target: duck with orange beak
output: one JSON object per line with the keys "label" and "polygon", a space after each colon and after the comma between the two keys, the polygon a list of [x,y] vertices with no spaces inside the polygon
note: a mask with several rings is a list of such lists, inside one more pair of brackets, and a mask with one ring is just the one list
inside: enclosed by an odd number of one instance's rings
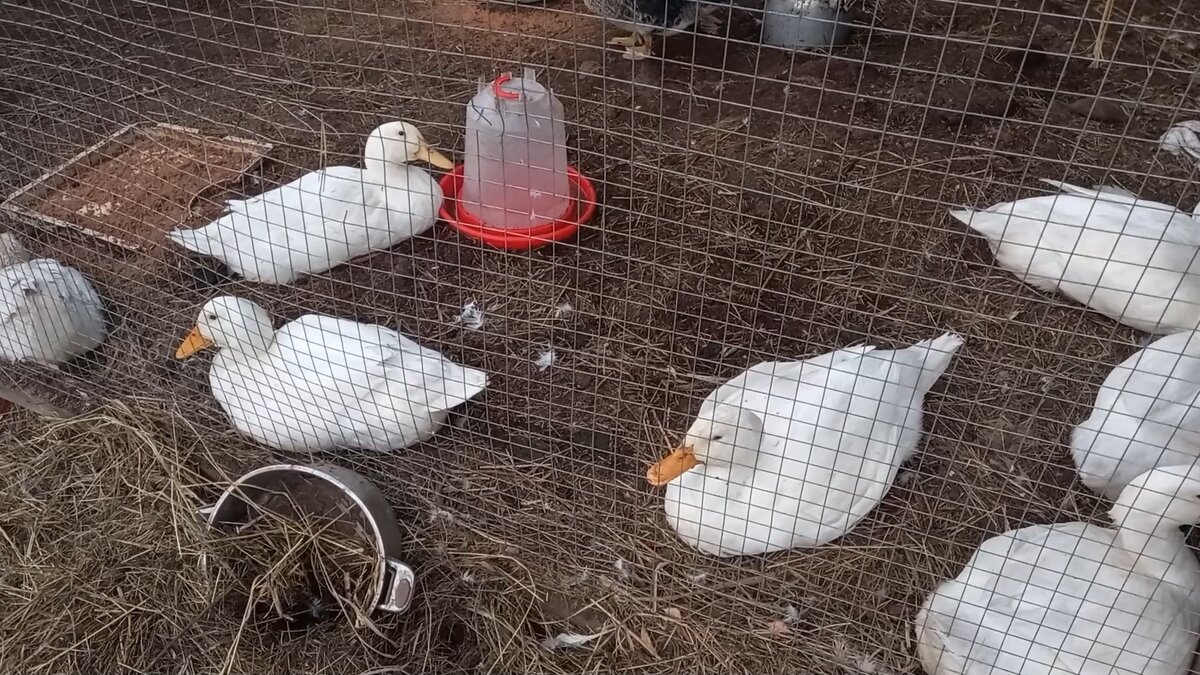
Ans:
{"label": "duck with orange beak", "polygon": [[207,348],[218,348],[208,374],[213,395],[239,431],[267,446],[284,451],[322,451],[345,448],[381,451],[400,449],[430,438],[447,419],[449,410],[480,393],[487,385],[486,373],[459,365],[388,328],[321,315],[305,315],[274,331],[270,315],[261,306],[242,298],[224,295],[204,304],[195,326],[180,343],[174,356],[183,360]]}
{"label": "duck with orange beak", "polygon": [[438,181],[414,162],[423,162],[444,170],[454,169],[453,162],[434,149],[414,125],[400,121],[383,124],[370,133],[364,146],[364,168],[334,166],[311,172],[287,184],[249,199],[227,201],[227,213],[205,227],[172,231],[168,238],[190,251],[215,258],[249,281],[285,285],[306,274],[317,274],[374,251],[388,249],[433,227],[444,197]]}
{"label": "duck with orange beak", "polygon": [[869,346],[851,347],[799,362],[769,362],[756,365],[708,395],[681,446],[646,471],[651,485],[666,486],[665,507],[668,522],[686,543],[710,555],[725,557],[823,545],[847,533],[885,497],[901,465],[915,453],[921,434],[924,396],[944,372],[962,343],[960,336],[949,334],[900,350],[878,350]]}

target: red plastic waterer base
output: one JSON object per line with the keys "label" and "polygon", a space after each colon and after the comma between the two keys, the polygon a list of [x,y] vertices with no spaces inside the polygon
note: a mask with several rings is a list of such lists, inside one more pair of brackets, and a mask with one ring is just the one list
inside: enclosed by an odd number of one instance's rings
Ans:
{"label": "red plastic waterer base", "polygon": [[594,214],[596,207],[596,192],[591,182],[573,167],[568,167],[569,184],[572,190],[570,206],[560,218],[550,223],[529,228],[502,228],[485,225],[475,216],[467,211],[460,201],[459,194],[464,182],[464,165],[460,164],[439,180],[445,197],[439,213],[441,218],[465,236],[481,241],[496,248],[513,251],[535,248],[554,242],[564,241],[574,236],[580,226],[587,223]]}

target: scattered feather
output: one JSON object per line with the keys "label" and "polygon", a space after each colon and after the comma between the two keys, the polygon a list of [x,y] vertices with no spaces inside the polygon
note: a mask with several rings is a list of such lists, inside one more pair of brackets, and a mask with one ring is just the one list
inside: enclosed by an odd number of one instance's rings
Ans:
{"label": "scattered feather", "polygon": [[477,305],[474,301],[470,301],[463,306],[461,311],[455,322],[456,323],[470,330],[478,330],[482,328],[485,322],[485,313],[483,308]]}
{"label": "scattered feather", "polygon": [[628,580],[631,576],[631,572],[629,569],[629,563],[622,558],[617,558],[613,563],[613,569],[617,572],[619,577],[623,580]]}
{"label": "scattered feather", "polygon": [[803,617],[802,613],[794,606],[789,604],[784,607],[782,613],[783,617],[782,619],[789,627],[802,621]]}
{"label": "scattered feather", "polygon": [[468,570],[464,570],[461,574],[461,579],[463,583],[469,584],[473,584],[477,583],[478,579],[472,571]]}
{"label": "scattered feather", "polygon": [[1161,149],[1173,155],[1187,155],[1194,161],[1200,162],[1200,120],[1188,120],[1176,124],[1171,127],[1160,137],[1159,142]]}
{"label": "scattered feather", "polygon": [[552,348],[540,353],[534,361],[535,366],[540,373],[550,368],[554,364],[556,357],[556,351]]}
{"label": "scattered feather", "polygon": [[830,656],[833,663],[841,667],[853,667],[858,658],[858,654],[852,650],[844,639],[839,638],[835,638],[831,641],[830,648]]}
{"label": "scattered feather", "polygon": [[682,619],[682,614],[681,610],[676,607],[667,607],[663,609],[663,614],[672,619],[678,620]]}
{"label": "scattered feather", "polygon": [[540,643],[542,648],[551,651],[564,648],[578,648],[606,634],[602,632],[593,634],[560,633],[555,636],[547,638]]}
{"label": "scattered feather", "polygon": [[831,652],[832,660],[845,675],[892,675],[892,671],[878,663],[875,658],[859,652],[851,648],[844,639],[834,639],[831,645]]}
{"label": "scattered feather", "polygon": [[553,314],[553,318],[562,318],[568,315],[574,311],[573,307],[568,301],[563,301],[554,307]]}
{"label": "scattered feather", "polygon": [[792,632],[790,628],[785,621],[778,619],[768,621],[767,630],[772,636],[781,637],[789,636]]}
{"label": "scattered feather", "polygon": [[687,573],[686,577],[690,583],[699,583],[703,581],[708,577],[707,573],[698,572]]}
{"label": "scattered feather", "polygon": [[452,523],[454,520],[454,516],[450,511],[439,508],[432,508],[429,512],[429,520],[434,523]]}

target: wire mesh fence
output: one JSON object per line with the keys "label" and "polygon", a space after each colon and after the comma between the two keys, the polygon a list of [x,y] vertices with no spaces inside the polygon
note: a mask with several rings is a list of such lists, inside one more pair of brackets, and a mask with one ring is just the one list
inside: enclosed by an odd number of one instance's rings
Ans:
{"label": "wire mesh fence", "polygon": [[[49,428],[19,412],[5,418],[10,470],[6,650],[11,670],[238,672],[917,672],[959,672],[913,634],[919,607],[991,537],[1035,523],[1101,522],[1130,475],[1078,468],[1071,451],[1082,447],[1154,464],[1191,462],[1195,387],[1187,332],[1134,359],[1147,334],[1189,330],[1195,162],[1195,83],[1200,56],[1200,15],[1185,2],[894,0],[850,7],[854,32],[831,49],[794,50],[763,44],[764,3],[744,0],[705,7],[720,24],[631,45],[635,60],[607,41],[627,27],[627,8],[686,12],[690,2],[403,0],[9,3],[0,19],[0,188],[16,196],[0,219],[26,249],[80,270],[101,297],[107,321],[101,346],[62,368],[27,362],[5,364],[3,388],[42,412],[88,412],[80,421]],[[238,473],[273,460],[334,463],[353,468],[380,485],[400,518],[421,591],[407,616],[278,635],[201,611],[175,579],[195,572],[183,513]],[[435,169],[407,169],[399,193],[416,235],[355,244],[378,222],[368,215],[373,129],[403,119],[378,146],[415,160],[462,159],[468,103],[486,81],[527,67],[563,104],[569,161],[597,190],[595,215],[567,240],[505,251],[433,220]],[[1065,226],[1058,263],[1035,258],[1007,215],[996,226],[966,210],[1034,196],[1049,199],[1024,217]],[[1158,642],[1192,654],[1197,613],[1187,610],[1160,639],[1107,636],[1154,664],[1122,662],[1131,672],[1178,672]],[[244,212],[241,237],[202,246],[176,237],[232,212]],[[990,672],[1050,672],[1054,656],[1079,657],[1086,643],[1062,643],[1052,655],[1035,650]],[[295,203],[239,202],[333,165],[350,168],[295,187]],[[239,339],[287,349],[293,358],[270,364],[228,347]],[[215,358],[174,359],[193,326],[192,349],[219,335],[231,331]],[[1056,192],[1041,179],[1120,188],[1152,204],[1114,193]],[[345,203],[308,199],[338,180],[359,183]],[[1096,402],[1102,385],[1170,406]],[[281,224],[332,239],[271,239],[271,209]],[[1128,407],[1126,426],[1092,413]],[[1108,585],[1118,570],[1079,572]],[[301,318],[314,313],[383,329]]]}

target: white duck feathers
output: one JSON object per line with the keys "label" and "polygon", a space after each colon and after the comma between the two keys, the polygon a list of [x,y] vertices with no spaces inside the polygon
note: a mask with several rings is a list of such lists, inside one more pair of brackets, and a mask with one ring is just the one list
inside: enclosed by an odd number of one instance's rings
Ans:
{"label": "white duck feathers", "polygon": [[[213,395],[239,431],[277,450],[314,451],[348,448],[381,451],[402,448],[430,438],[449,416],[447,411],[483,391],[488,380],[483,372],[458,365],[432,349],[426,348],[388,328],[320,315],[305,315],[272,332],[265,311],[250,302],[233,298],[219,298],[206,305],[196,330],[221,347],[211,365],[209,377]],[[221,323],[243,320],[266,322],[246,329],[236,325],[232,331],[213,326]]]}
{"label": "white duck feathers", "polygon": [[403,400],[415,406],[444,409],[465,401],[479,391],[486,378],[466,377],[465,369],[449,361],[437,351],[424,347],[395,331],[376,324],[366,324],[324,315],[304,315],[276,331],[271,353],[290,357],[284,364],[298,366],[291,374],[293,379],[328,382],[339,396],[360,399],[370,394],[387,393],[403,393]]}
{"label": "white duck feathers", "polygon": [[721,417],[723,410],[750,411],[761,424],[761,436],[741,467],[711,460],[668,482],[665,507],[668,521],[684,541],[709,554],[724,556],[762,553],[798,547],[816,547],[842,536],[879,503],[894,481],[900,465],[912,455],[920,439],[923,397],[946,368],[962,341],[957,335],[948,335],[901,350],[878,350],[870,345],[843,349],[800,362],[775,362],[758,364],[711,393],[702,405],[696,424]]}
{"label": "white duck feathers", "polygon": [[1200,225],[1191,215],[1168,205],[1140,199],[1106,189],[1095,190],[1047,180],[1065,193],[1001,203],[982,211],[960,210],[951,214],[986,238],[999,264],[1030,285],[1045,291],[1058,291],[1100,313],[1135,328],[1158,334],[1194,329],[1200,319]]}
{"label": "white duck feathers", "polygon": [[247,280],[276,284],[292,283],[299,275],[320,273],[373,251],[386,249],[432,228],[443,200],[441,186],[427,171],[403,163],[420,159],[444,168],[454,164],[429,147],[416,128],[401,121],[379,126],[366,140],[364,169],[336,165],[310,173],[250,199],[226,201],[227,212],[209,225],[191,230],[177,230],[169,234],[171,240],[193,252],[217,258]]}
{"label": "white duck feathers", "polygon": [[1200,520],[1200,468],[1183,466],[1159,468],[1138,476],[1122,494],[1110,513],[1117,527],[1108,528],[1079,522],[1025,527],[986,540],[956,578],[941,583],[924,603],[915,620],[918,657],[929,675],[971,675],[1020,673],[1024,675],[1184,675],[1190,665],[1200,619],[1197,591],[1200,580],[1200,566],[1186,545],[1178,526]]}
{"label": "white duck feathers", "polygon": [[1160,338],[1113,368],[1102,384],[1089,417],[1075,428],[1070,439],[1071,450],[1083,483],[1096,492],[1114,500],[1133,478],[1158,466],[1187,465],[1200,458],[1200,410],[1196,407],[1200,394],[1200,333],[1189,331]]}
{"label": "white duck feathers", "polygon": [[61,364],[96,348],[104,341],[107,332],[102,300],[81,272],[50,258],[13,263],[0,269],[0,357],[13,360],[30,359],[49,364]]}
{"label": "white duck feathers", "polygon": [[229,212],[211,224],[194,230],[179,230],[168,235],[177,243],[194,252],[218,258],[235,272],[249,280],[277,284],[291,283],[301,274],[319,273],[372,251],[387,249],[432,227],[443,199],[442,190],[427,172],[415,167],[404,167],[380,180],[365,175],[362,170],[349,167],[331,167],[304,176],[255,198],[228,201]]}
{"label": "white duck feathers", "polygon": [[[1182,675],[1169,665],[1190,661],[1194,640],[1187,637],[1188,622],[1178,601],[1160,592],[1163,581],[1130,565],[1130,554],[1115,543],[1115,530],[1083,523],[1029,526],[988,539],[975,553],[958,579],[945,582],[916,619],[917,629],[922,638],[919,651],[928,673],[1054,675],[1093,673],[1162,674]],[[1131,647],[1130,635],[1153,644],[1148,651]],[[1180,588],[1185,597],[1192,591]],[[1146,612],[1148,605],[1157,611]]]}

